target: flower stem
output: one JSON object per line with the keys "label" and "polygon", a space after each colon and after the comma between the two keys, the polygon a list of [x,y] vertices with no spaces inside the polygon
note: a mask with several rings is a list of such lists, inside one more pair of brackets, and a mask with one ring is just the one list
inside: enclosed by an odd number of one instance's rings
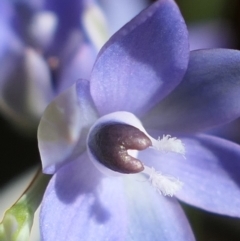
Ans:
{"label": "flower stem", "polygon": [[33,223],[34,214],[41,202],[44,192],[49,181],[51,177],[43,174],[39,168],[35,176],[27,188],[16,202],[6,211],[2,221],[0,224],[0,241],[25,241],[29,239],[30,234]]}

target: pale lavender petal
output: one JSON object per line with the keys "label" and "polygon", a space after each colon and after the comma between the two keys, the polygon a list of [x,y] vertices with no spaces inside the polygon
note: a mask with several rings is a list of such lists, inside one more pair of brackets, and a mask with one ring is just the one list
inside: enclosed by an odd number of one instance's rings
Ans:
{"label": "pale lavender petal", "polygon": [[160,0],[151,5],[150,7],[142,12],[113,36],[102,49],[95,64],[91,78],[91,93],[95,103],[101,115],[116,111],[124,110],[138,114],[142,114],[172,91],[181,80],[187,67],[189,50],[188,49],[188,39],[186,27],[184,21],[178,8],[174,1],[170,0]]}
{"label": "pale lavender petal", "polygon": [[156,128],[164,130],[179,131],[201,131],[219,125],[224,124],[233,120],[240,116],[240,104],[239,106],[240,96],[239,94],[240,90],[240,51],[224,49],[214,49],[210,50],[191,51],[189,66],[185,76],[180,85],[166,98],[149,113],[147,115],[144,123],[152,128]]}
{"label": "pale lavender petal", "polygon": [[68,240],[75,241],[82,240],[95,241],[96,239],[100,241],[106,240],[113,241],[131,240],[146,241],[193,241],[194,238],[189,225],[181,208],[174,198],[172,199],[161,196],[152,188],[148,182],[139,182],[138,175],[129,176],[111,177],[103,176],[91,163],[85,154],[81,158],[65,166],[57,172],[51,181],[48,187],[43,200],[40,218],[41,235],[43,241],[62,240]]}
{"label": "pale lavender petal", "polygon": [[[105,240],[111,236],[113,241],[123,240],[124,233],[123,232],[127,226],[126,221],[126,216],[121,214],[126,213],[125,208],[122,204],[124,201],[122,196],[123,191],[118,179],[113,179],[111,183],[106,179],[102,179],[102,175],[93,165],[85,154],[81,158],[66,165],[57,172],[51,181],[48,187],[43,200],[40,218],[41,235],[43,241],[62,240],[69,240],[73,241],[84,240],[92,241],[99,240]],[[61,226],[61,229],[57,228]]]}
{"label": "pale lavender petal", "polygon": [[219,138],[207,135],[196,135],[198,136],[179,137],[184,143],[186,150],[185,158],[180,155],[168,153],[169,154],[164,154],[157,151],[149,150],[141,158],[145,160],[146,165],[154,166],[159,171],[163,174],[172,176],[184,183],[182,189],[175,194],[179,199],[189,204],[211,212],[236,217],[240,217],[240,160],[240,146],[232,142]]}
{"label": "pale lavender petal", "polygon": [[3,70],[0,75],[0,105],[7,117],[21,128],[27,128],[36,130],[38,123],[43,112],[46,107],[51,100],[53,96],[52,84],[48,67],[43,58],[33,49],[22,49],[21,52],[10,52],[3,60]]}
{"label": "pale lavender petal", "polygon": [[54,173],[59,167],[63,165],[74,157],[80,155],[85,150],[86,142],[86,137],[89,129],[92,124],[97,118],[97,114],[89,93],[89,81],[81,80],[78,81],[71,87],[57,97],[47,108],[40,122],[38,130],[38,139],[39,147],[43,168],[45,173]]}
{"label": "pale lavender petal", "polygon": [[124,182],[125,192],[127,196],[128,224],[128,237],[122,240],[155,241],[191,241],[195,240],[189,224],[181,207],[175,198],[167,197],[163,196],[153,188],[148,180],[143,180],[136,175],[131,175],[125,179]]}

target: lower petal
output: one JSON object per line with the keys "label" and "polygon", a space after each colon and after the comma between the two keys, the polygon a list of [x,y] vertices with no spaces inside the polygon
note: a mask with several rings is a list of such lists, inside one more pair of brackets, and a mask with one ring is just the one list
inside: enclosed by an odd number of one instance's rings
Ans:
{"label": "lower petal", "polygon": [[240,166],[240,146],[232,142],[220,138],[207,135],[197,135],[199,136],[179,137],[184,143],[186,150],[185,158],[179,155],[169,153],[164,155],[154,150],[149,150],[138,158],[144,159],[148,166],[151,165],[163,174],[174,176],[184,183],[183,188],[175,195],[181,200],[189,204],[203,209],[212,212],[229,216],[240,217],[240,178],[239,174]]}
{"label": "lower petal", "polygon": [[123,235],[123,231],[126,226],[126,215],[117,215],[126,213],[122,202],[122,187],[116,178],[106,186],[101,174],[93,165],[86,155],[82,155],[80,159],[70,163],[58,171],[50,182],[44,197],[40,217],[40,222],[42,241],[50,241],[55,240],[62,241],[69,240],[74,241],[85,240],[89,241],[102,240],[124,240]]}
{"label": "lower petal", "polygon": [[118,177],[110,177],[104,176],[95,168],[86,155],[82,155],[80,160],[72,162],[65,166],[57,172],[51,181],[47,189],[42,205],[40,220],[41,233],[43,241],[62,240],[67,240],[76,241],[83,240],[92,241],[99,240],[120,241],[124,240],[128,241],[132,240],[145,241],[173,241],[177,240],[182,241],[193,241],[194,238],[189,225],[181,208],[176,199],[172,199],[161,196],[152,188],[148,182],[142,182],[139,175],[126,175]]}
{"label": "lower petal", "polygon": [[126,237],[124,240],[153,241],[191,241],[195,240],[189,224],[183,211],[179,204],[175,198],[166,197],[157,192],[148,181],[144,181],[137,177],[141,175],[132,175],[124,179],[124,183],[127,202],[128,228]]}

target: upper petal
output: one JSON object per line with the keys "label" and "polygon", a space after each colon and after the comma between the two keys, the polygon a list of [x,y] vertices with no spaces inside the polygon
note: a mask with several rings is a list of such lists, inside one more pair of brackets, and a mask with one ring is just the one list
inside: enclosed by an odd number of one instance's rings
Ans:
{"label": "upper petal", "polygon": [[123,110],[139,114],[144,113],[151,107],[168,94],[181,80],[187,67],[189,50],[188,49],[188,39],[187,30],[184,21],[178,8],[174,1],[170,0],[159,0],[143,11],[114,35],[106,44],[101,51],[94,66],[91,78],[91,93],[100,114],[106,114],[115,111]]}
{"label": "upper petal", "polygon": [[213,49],[211,50],[203,50],[191,52],[188,70],[187,71],[181,84],[167,97],[146,116],[144,123],[152,127],[156,127],[163,130],[180,131],[199,131],[232,121],[240,116],[240,104],[239,106],[240,96],[239,94],[240,90],[240,51],[224,49]]}
{"label": "upper petal", "polygon": [[95,241],[96,239],[100,241],[106,240],[113,241],[133,240],[144,241],[193,241],[194,238],[189,225],[183,212],[180,206],[175,199],[171,199],[161,196],[152,188],[148,182],[142,182],[138,180],[139,176],[103,177],[84,154],[79,160],[70,163],[59,170],[50,182],[43,200],[40,218],[40,223],[42,238],[43,241],[62,240],[67,240],[76,241],[80,240]]}
{"label": "upper petal", "polygon": [[152,165],[159,171],[164,174],[173,176],[184,183],[182,189],[175,194],[179,199],[191,205],[216,213],[236,217],[240,217],[240,178],[239,174],[240,166],[240,146],[232,142],[219,138],[207,135],[199,135],[197,136],[185,136],[179,137],[184,143],[186,150],[185,158],[178,155],[170,154],[162,155],[156,151],[151,150],[151,152],[146,153],[140,158],[144,159],[147,165]]}
{"label": "upper petal", "polygon": [[74,37],[75,32],[81,31],[81,26],[80,21],[84,8],[84,1],[78,0],[72,0],[71,2],[65,1],[51,0],[47,0],[49,1],[45,1],[45,9],[48,11],[52,11],[55,15],[57,19],[57,24],[54,38],[49,49],[49,54],[53,55],[54,56],[61,56],[61,54],[65,48],[66,42],[68,42],[70,38]]}
{"label": "upper petal", "polygon": [[86,149],[86,137],[89,129],[92,124],[98,117],[89,92],[89,85],[88,81],[80,80],[71,87],[57,97],[46,109],[40,122],[38,130],[38,142],[43,168],[45,173],[53,173],[66,162],[77,156]]}

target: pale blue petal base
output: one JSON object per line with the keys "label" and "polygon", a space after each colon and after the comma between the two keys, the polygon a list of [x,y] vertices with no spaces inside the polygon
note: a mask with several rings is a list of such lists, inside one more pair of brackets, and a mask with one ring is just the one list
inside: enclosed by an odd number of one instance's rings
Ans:
{"label": "pale blue petal base", "polygon": [[63,241],[77,241],[81,240],[88,241],[130,241],[134,240],[141,241],[193,241],[195,240],[187,220],[180,206],[175,198],[169,198],[162,196],[151,186],[147,180],[143,181],[140,175],[125,175],[117,177],[111,177],[103,176],[93,165],[85,154],[77,160],[66,165],[55,174],[48,187],[43,201],[40,218],[40,222],[42,241],[50,241],[54,240]]}

